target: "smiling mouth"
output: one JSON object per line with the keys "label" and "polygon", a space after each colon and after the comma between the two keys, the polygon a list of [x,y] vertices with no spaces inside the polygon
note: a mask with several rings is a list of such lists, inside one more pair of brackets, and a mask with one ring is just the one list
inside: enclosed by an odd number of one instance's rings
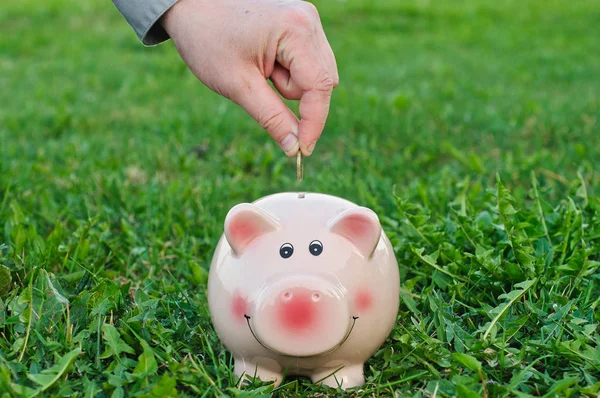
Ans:
{"label": "smiling mouth", "polygon": [[[329,350],[313,355],[301,356],[303,355],[292,355],[295,357],[312,357],[325,355],[330,353],[334,351],[344,344],[351,334],[357,321],[356,320],[360,318],[357,316],[352,316],[352,325],[348,332],[339,344],[337,344]],[[260,340],[255,333],[252,328],[250,321],[251,317],[245,314],[244,315],[248,326],[251,333],[257,342],[262,346],[268,350],[280,355],[289,356],[289,355],[281,352],[269,347]]]}

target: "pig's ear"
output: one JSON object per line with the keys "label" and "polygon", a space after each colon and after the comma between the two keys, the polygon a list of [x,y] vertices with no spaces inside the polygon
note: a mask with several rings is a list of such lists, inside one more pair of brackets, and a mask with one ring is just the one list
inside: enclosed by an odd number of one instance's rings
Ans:
{"label": "pig's ear", "polygon": [[267,212],[252,204],[244,203],[234,206],[229,212],[225,221],[225,237],[235,253],[239,255],[242,254],[249,244],[259,237],[265,234],[276,230],[280,228],[279,222]]}
{"label": "pig's ear", "polygon": [[379,220],[376,214],[371,210],[364,207],[358,207],[345,210],[329,222],[328,226],[330,231],[335,234],[341,236],[351,242],[359,251],[364,257],[370,257],[374,251],[378,243],[381,236],[381,228]]}

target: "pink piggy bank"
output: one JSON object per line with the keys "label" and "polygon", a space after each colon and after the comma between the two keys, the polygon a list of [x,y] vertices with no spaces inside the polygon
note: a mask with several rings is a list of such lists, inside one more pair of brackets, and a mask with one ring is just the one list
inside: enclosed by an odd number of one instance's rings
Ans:
{"label": "pink piggy bank", "polygon": [[346,389],[364,384],[363,364],[384,342],[395,324],[399,302],[399,271],[392,247],[373,211],[336,197],[314,193],[282,193],[265,197],[251,204],[247,203],[237,205],[230,210],[225,221],[225,232],[216,249],[209,274],[208,289],[209,308],[215,329],[224,345],[232,354],[235,360],[234,373],[242,378],[248,376],[280,384],[284,374],[308,376],[313,382]]}

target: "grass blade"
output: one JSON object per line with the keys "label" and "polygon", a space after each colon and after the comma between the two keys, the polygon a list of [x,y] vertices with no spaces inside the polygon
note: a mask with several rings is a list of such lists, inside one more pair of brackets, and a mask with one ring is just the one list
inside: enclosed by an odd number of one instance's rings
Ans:
{"label": "grass blade", "polygon": [[500,298],[506,297],[510,300],[497,307],[494,309],[498,312],[486,330],[483,336],[483,340],[485,341],[492,329],[500,319],[516,301],[520,299],[537,281],[537,277],[536,279],[525,281],[517,284],[514,286],[520,289],[513,290],[507,294],[500,295]]}

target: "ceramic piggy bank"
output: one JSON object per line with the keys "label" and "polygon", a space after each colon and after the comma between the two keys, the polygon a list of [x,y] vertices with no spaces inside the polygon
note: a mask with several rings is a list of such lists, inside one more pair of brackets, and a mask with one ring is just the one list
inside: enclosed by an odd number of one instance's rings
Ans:
{"label": "ceramic piggy bank", "polygon": [[239,204],[231,209],[225,220],[225,230],[214,255],[209,275],[208,300],[213,324],[222,342],[232,354],[235,362],[234,373],[239,376],[250,376],[279,385],[284,375],[302,375],[329,386],[347,388],[364,384],[363,364],[384,342],[395,323],[399,302],[399,271],[392,248],[374,212],[337,197],[314,193],[282,193],[263,198],[253,203]]}

